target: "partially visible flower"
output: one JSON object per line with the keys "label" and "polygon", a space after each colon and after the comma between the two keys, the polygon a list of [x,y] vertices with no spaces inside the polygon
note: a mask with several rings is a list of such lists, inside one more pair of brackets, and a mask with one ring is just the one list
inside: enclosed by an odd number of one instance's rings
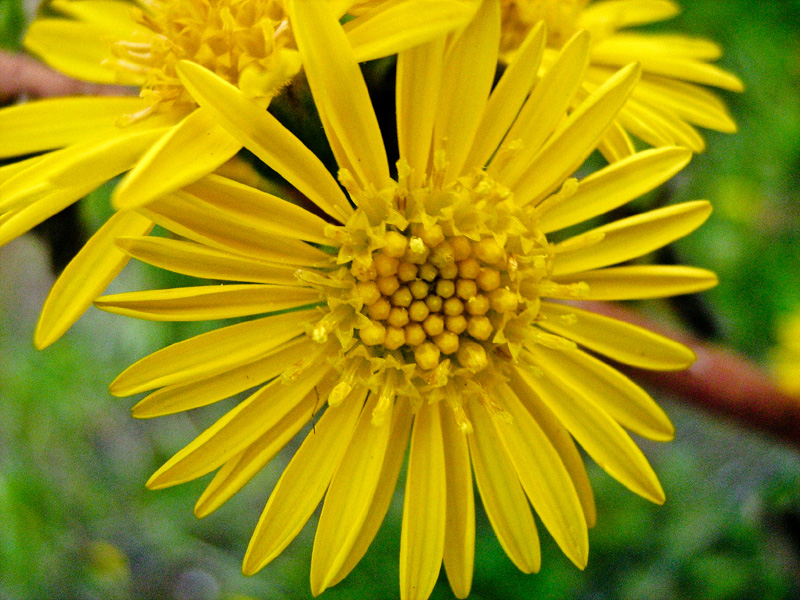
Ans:
{"label": "partially visible flower", "polygon": [[[506,60],[514,55],[531,29],[542,20],[547,24],[549,48],[551,58],[581,29],[591,33],[591,51],[578,98],[583,98],[604,82],[619,68],[632,62],[639,62],[642,68],[642,77],[602,145],[606,156],[617,159],[632,154],[633,146],[627,138],[626,131],[653,146],[682,145],[696,152],[704,150],[705,142],[695,126],[726,132],[734,132],[736,127],[723,102],[703,86],[741,92],[743,83],[736,77],[710,63],[721,57],[721,49],[713,42],[673,33],[639,33],[630,28],[670,19],[680,11],[678,5],[670,0],[501,0],[503,27],[501,47]],[[545,58],[545,68],[552,59]]]}
{"label": "partially visible flower", "polygon": [[566,555],[582,569],[588,557],[587,528],[595,522],[594,498],[575,440],[614,478],[650,501],[663,502],[663,490],[643,454],[623,428],[657,441],[673,438],[672,424],[646,392],[594,355],[647,369],[685,369],[695,358],[689,349],[649,331],[574,307],[571,299],[645,299],[703,290],[716,284],[715,275],[702,269],[641,264],[614,266],[648,253],[696,229],[711,211],[704,200],[671,206],[553,241],[559,231],[618,207],[670,178],[689,161],[690,151],[673,147],[644,151],[578,180],[568,178],[594,149],[635,86],[640,71],[633,65],[621,70],[565,116],[576,87],[558,84],[579,74],[589,52],[581,34],[567,45],[547,77],[534,76],[544,47],[543,28],[534,29],[493,88],[500,34],[500,3],[487,0],[465,31],[400,53],[397,70],[397,131],[400,149],[397,178],[391,177],[386,151],[361,73],[334,15],[318,0],[289,0],[289,10],[310,85],[347,194],[307,148],[240,91],[200,66],[182,62],[176,69],[193,97],[238,139],[314,203],[325,218],[275,197],[213,175],[145,209],[146,215],[186,240],[133,237],[118,242],[132,256],[180,273],[238,283],[141,292],[100,298],[96,305],[106,310],[152,320],[199,320],[265,315],[188,339],[154,353],[128,368],[110,386],[116,396],[151,391],[134,409],[135,416],[152,417],[197,408],[248,390],[254,391],[160,468],[147,483],[154,490],[185,482],[219,469],[194,508],[198,516],[208,515],[230,498],[312,419],[313,425],[271,494],[244,558],[244,573],[257,572],[287,548],[324,498],[311,560],[311,590],[316,595],[345,577],[363,556],[386,514],[407,449],[410,445],[400,552],[401,597],[427,599],[444,564],[453,591],[462,599],[471,590],[474,550],[473,474],[491,524],[510,559],[526,573],[540,569],[539,541],[530,504]]}
{"label": "partially visible flower", "polygon": [[770,350],[770,365],[778,387],[784,392],[793,396],[800,397],[800,311],[796,311],[781,322],[777,332],[777,345]]}
{"label": "partially visible flower", "polygon": [[[0,111],[0,158],[46,153],[0,168],[0,245],[14,239],[110,179],[128,171],[113,195],[116,208],[135,208],[207,175],[235,155],[242,146],[198,107],[176,76],[175,65],[182,60],[194,61],[240,89],[263,108],[302,67],[283,0],[138,0],[134,3],[109,0],[54,0],[48,6],[64,16],[43,16],[33,23],[26,39],[27,48],[64,73],[86,81],[120,85],[120,97],[69,97],[32,102]],[[60,337],[125,265],[126,257],[112,246],[115,236],[146,234],[153,223],[134,212],[117,214],[95,235],[58,280],[44,308],[35,335],[36,346],[45,347]],[[347,25],[360,61],[388,55],[436,36],[466,21],[476,7],[460,0],[402,0],[387,7],[385,1]],[[349,2],[329,0],[338,17],[343,15]],[[139,86],[140,97],[125,96],[127,86]],[[421,6],[427,13],[425,21],[420,16]]]}

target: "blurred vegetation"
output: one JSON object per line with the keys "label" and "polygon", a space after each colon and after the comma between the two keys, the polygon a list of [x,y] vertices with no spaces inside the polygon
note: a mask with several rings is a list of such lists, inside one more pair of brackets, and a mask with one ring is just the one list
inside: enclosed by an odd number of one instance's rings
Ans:
{"label": "blurred vegetation", "polygon": [[[35,320],[51,280],[49,250],[37,236],[28,236],[0,249],[0,591],[0,600],[70,599],[137,600],[262,600],[307,598],[313,527],[308,527],[280,558],[252,579],[240,575],[241,558],[260,511],[287,458],[279,457],[235,498],[201,522],[190,512],[207,479],[152,493],[143,488],[148,475],[188,441],[224,406],[145,422],[128,416],[135,400],[110,398],[105,385],[130,362],[191,332],[191,325],[142,323],[91,311],[67,336],[43,353],[34,352],[31,341]],[[711,418],[672,399],[658,397],[676,421],[678,439],[666,446],[642,442],[660,477],[669,500],[663,507],[654,506],[628,492],[593,465],[590,470],[598,502],[598,526],[590,533],[591,557],[585,572],[577,571],[544,532],[542,572],[531,576],[520,574],[505,556],[479,508],[474,599],[520,598],[600,600],[677,599],[728,600],[800,598],[800,455],[774,441]],[[716,270],[722,283],[701,300],[718,326],[717,340],[762,362],[776,342],[779,324],[800,309],[800,189],[797,185],[800,166],[800,1],[753,4],[746,0],[686,0],[683,13],[665,28],[711,38],[726,49],[721,65],[743,77],[747,89],[743,95],[725,94],[741,130],[735,135],[706,133],[709,148],[669,185],[670,201],[710,198],[716,212],[700,231],[676,245],[680,260]],[[396,598],[402,497],[398,495],[372,549],[350,577],[324,595],[329,599]],[[18,0],[0,0],[0,46],[15,48],[22,29],[22,11]],[[111,291],[163,286],[165,275],[131,264]],[[89,232],[107,208],[107,187],[83,203],[75,215]],[[643,307],[663,317],[681,321],[674,303]],[[453,598],[443,576],[432,598]]]}

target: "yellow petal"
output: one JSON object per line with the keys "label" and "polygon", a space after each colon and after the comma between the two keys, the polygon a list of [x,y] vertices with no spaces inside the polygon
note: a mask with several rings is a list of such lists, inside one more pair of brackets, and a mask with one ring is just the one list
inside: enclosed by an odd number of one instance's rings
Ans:
{"label": "yellow petal", "polygon": [[[654,210],[605,225],[555,245],[554,250],[557,254],[554,260],[553,269],[553,276],[566,275],[598,268],[621,262],[644,255],[692,232],[706,220],[711,212],[711,204],[706,201],[694,201]],[[567,250],[575,240],[584,236],[602,236],[601,241],[575,250]]]}
{"label": "yellow petal", "polygon": [[[606,65],[621,66],[635,60],[640,63],[644,72],[670,77],[680,80],[727,89],[733,91],[743,91],[743,85],[737,77],[713,65],[702,61],[708,58],[717,59],[718,52],[709,51],[710,43],[704,41],[698,42],[675,36],[667,36],[666,40],[658,36],[646,36],[638,34],[617,34],[598,42],[592,49],[592,62]],[[676,43],[680,39],[684,42]]]}
{"label": "yellow petal", "polygon": [[574,94],[579,87],[588,63],[590,38],[587,32],[581,31],[571,38],[560,52],[554,62],[533,89],[509,131],[501,149],[507,149],[514,144],[522,146],[512,154],[510,159],[490,166],[490,172],[496,172],[499,179],[511,187],[522,177],[531,161],[543,144],[563,120]]}
{"label": "yellow petal", "polygon": [[633,115],[638,126],[642,128],[642,132],[631,127],[631,132],[645,140],[657,144],[656,140],[648,140],[648,136],[654,133],[667,142],[657,145],[681,145],[691,149],[696,152],[702,152],[705,148],[705,142],[700,134],[691,125],[685,122],[674,110],[643,102],[636,98],[631,98],[620,113],[620,121],[627,122]]}
{"label": "yellow petal", "polygon": [[527,403],[544,402],[556,415],[585,450],[607,473],[634,492],[651,501],[660,504],[664,502],[664,494],[656,476],[643,454],[629,436],[609,415],[571,386],[567,380],[561,380],[549,373],[534,375],[521,370],[523,377],[536,394],[523,399]]}
{"label": "yellow petal", "polygon": [[326,373],[327,369],[319,369],[305,377],[286,382],[280,377],[263,387],[224,415],[176,454],[151,476],[146,485],[151,489],[160,489],[189,481],[213,471],[238,454],[279,423],[283,417],[309,394]]}
{"label": "yellow petal", "polygon": [[446,508],[446,473],[439,408],[439,403],[423,403],[416,414],[410,448],[401,534],[400,565],[400,591],[402,600],[427,600],[437,580],[441,567],[444,549]]}
{"label": "yellow petal", "polygon": [[[714,273],[705,269],[683,266],[628,266],[607,268],[554,278],[557,283],[563,284],[584,283],[588,285],[588,292],[580,294],[581,299],[592,300],[627,300],[665,297],[703,291],[717,285],[718,279]],[[561,296],[566,299],[575,299],[574,295]],[[554,293],[551,297],[557,297]]]}
{"label": "yellow petal", "polygon": [[94,189],[94,183],[80,188],[70,187],[52,192],[47,194],[31,204],[21,209],[3,213],[0,225],[0,246],[1,246],[27,232],[50,217],[58,213],[65,208]]}
{"label": "yellow petal", "polygon": [[112,195],[112,202],[117,209],[130,209],[139,207],[159,197],[164,196],[194,182],[213,171],[232,157],[241,149],[242,145],[214,120],[213,113],[201,108],[194,111],[163,135],[147,152],[121,181]]}
{"label": "yellow petal", "polygon": [[643,437],[657,441],[671,441],[674,437],[674,427],[665,413],[645,391],[615,369],[577,349],[554,350],[543,346],[535,348],[535,355],[538,363],[547,373],[567,382],[584,397],[593,402],[624,427]]}
{"label": "yellow petal", "polygon": [[616,28],[623,28],[646,24],[671,18],[679,14],[680,10],[679,6],[670,0],[610,0],[602,2],[592,3],[581,10],[580,22],[586,26],[596,23],[613,23]]}
{"label": "yellow petal", "polygon": [[574,341],[590,350],[604,355],[616,361],[640,368],[666,371],[681,370],[689,367],[696,359],[695,354],[684,345],[640,327],[571,306],[542,302],[540,311],[541,320],[537,321],[538,326]]}
{"label": "yellow petal", "polygon": [[119,38],[129,38],[134,30],[143,29],[136,21],[136,14],[138,10],[130,4],[116,0],[82,0],[78,1],[68,0],[53,0],[48,3],[48,7],[59,11],[74,18],[102,28],[105,32]]}
{"label": "yellow petal", "polygon": [[[553,413],[543,404],[539,403],[535,404],[523,402],[524,406],[542,429],[560,457],[569,474],[579,498],[586,522],[588,528],[594,527],[596,521],[596,508],[594,500],[594,496],[582,457],[568,431]],[[518,398],[524,398],[533,393],[529,386],[525,383],[515,368],[511,373],[509,385]]]}
{"label": "yellow petal", "polygon": [[462,599],[468,596],[471,588],[474,565],[475,535],[475,516],[472,475],[466,435],[459,428],[451,412],[446,410],[441,419],[444,449],[447,487],[446,493],[447,501],[444,552],[443,560],[448,579],[455,596]]}
{"label": "yellow petal", "polygon": [[[106,138],[94,139],[52,152],[23,171],[7,179],[0,187],[0,210],[11,210],[22,207],[46,195],[68,187],[77,190],[93,189],[119,174],[131,168],[163,132],[163,127],[146,130],[123,130]],[[81,194],[73,198],[79,199]]]}
{"label": "yellow petal", "polygon": [[343,26],[358,62],[363,62],[399,53],[408,49],[428,42],[464,25],[473,17],[478,3],[459,0],[418,0],[410,1],[381,2],[371,10],[348,22]]}
{"label": "yellow petal", "polygon": [[27,50],[36,55],[53,68],[73,78],[105,84],[140,85],[144,79],[123,71],[119,71],[112,66],[114,59],[109,44],[105,38],[105,32],[100,28],[88,23],[58,19],[36,19],[30,26],[24,43]]}
{"label": "yellow petal", "polygon": [[350,573],[364,555],[379,529],[392,501],[397,481],[405,455],[412,423],[412,415],[409,402],[398,402],[395,407],[392,419],[392,430],[385,454],[383,465],[375,493],[365,521],[358,537],[343,565],[329,585],[335,585]]}
{"label": "yellow petal", "polygon": [[[236,456],[228,460],[219,470],[198,500],[194,510],[195,516],[202,518],[212,513],[229,499],[254,477],[309,421],[313,421],[315,412],[319,409],[320,395],[316,388],[309,393],[268,431]],[[322,381],[317,388],[323,386]]]}
{"label": "yellow petal", "polygon": [[347,169],[365,189],[370,184],[381,190],[389,184],[389,169],[382,137],[366,86],[354,53],[341,26],[324,0],[289,0],[287,6],[297,45],[302,56],[306,75],[326,133],[340,168]]}
{"label": "yellow petal", "polygon": [[422,185],[424,177],[427,172],[433,138],[433,128],[438,100],[445,39],[441,38],[428,43],[399,53],[397,60],[396,100],[397,112],[397,128],[399,156],[408,163],[411,169],[411,186]]}
{"label": "yellow petal", "polygon": [[233,86],[199,65],[186,61],[182,61],[175,67],[183,84],[201,106],[213,112],[217,121],[260,159],[275,170],[302,193],[329,215],[342,222],[346,221],[352,210],[340,187],[319,159],[298,139],[264,109]]}
{"label": "yellow petal", "polygon": [[473,430],[468,439],[476,482],[486,513],[502,547],[516,567],[526,573],[538,572],[541,562],[538,534],[529,505],[516,472],[494,428],[491,418],[482,406],[473,403],[467,407]]}
{"label": "yellow petal", "polygon": [[503,406],[513,418],[513,423],[497,418],[493,419],[495,428],[513,464],[525,492],[538,515],[564,553],[582,570],[588,561],[588,539],[587,526],[582,506],[571,478],[560,456],[538,424],[509,387],[499,386],[495,393],[499,394]]}
{"label": "yellow petal", "polygon": [[133,407],[132,415],[137,418],[151,418],[185,411],[204,406],[235,395],[260,385],[278,375],[291,366],[313,353],[316,346],[308,337],[301,337],[278,347],[262,358],[214,376],[190,383],[166,386],[148,395]]}
{"label": "yellow petal", "polygon": [[70,262],[55,282],[44,304],[34,335],[34,342],[37,348],[42,349],[56,341],[91,305],[94,300],[108,285],[124,267],[130,258],[113,245],[117,235],[140,235],[149,233],[153,226],[152,222],[138,214],[118,214],[111,217],[90,239]]}
{"label": "yellow petal", "polygon": [[614,209],[650,191],[665,182],[682,169],[691,159],[691,152],[684,148],[668,147],[640,152],[593,173],[582,180],[575,194],[557,202],[546,200],[538,207],[539,227],[544,233],[559,230],[586,220]]}
{"label": "yellow petal", "polygon": [[631,96],[644,103],[669,109],[674,111],[688,121],[699,126],[728,133],[734,133],[737,129],[736,124],[722,101],[716,96],[700,86],[653,75],[644,77]]}
{"label": "yellow petal", "polygon": [[626,130],[622,127],[618,121],[614,121],[599,142],[598,149],[601,152],[608,162],[616,162],[632,156],[635,152],[635,148],[631,139]]}
{"label": "yellow petal", "polygon": [[498,83],[492,91],[481,117],[468,157],[464,163],[464,171],[485,166],[498,147],[514,121],[537,79],[538,68],[545,48],[546,36],[544,21],[541,21],[531,30],[507,67]]}
{"label": "yellow petal", "polygon": [[200,278],[291,285],[297,282],[295,267],[274,263],[268,263],[218,250],[197,243],[156,237],[130,237],[116,239],[116,245],[132,257],[152,265],[172,271]]}
{"label": "yellow petal", "polygon": [[158,224],[171,231],[185,237],[219,249],[231,251],[249,258],[274,262],[311,266],[330,263],[330,255],[304,242],[275,235],[271,227],[261,228],[262,222],[249,222],[240,216],[226,212],[186,192],[180,191],[164,199],[156,200],[140,210]]}
{"label": "yellow petal", "polygon": [[365,399],[365,393],[353,394],[339,406],[328,409],[308,435],[283,473],[269,499],[256,527],[244,558],[243,572],[248,575],[255,573],[281,553],[300,531],[319,503],[349,444]]}
{"label": "yellow petal", "polygon": [[171,345],[148,356],[129,367],[112,382],[110,389],[114,395],[125,396],[172,384],[192,382],[219,374],[262,357],[271,350],[301,334],[306,323],[314,320],[318,312],[314,310],[306,310],[261,318],[217,329]]}
{"label": "yellow petal", "polygon": [[566,177],[575,171],[593,150],[629,96],[632,89],[639,78],[640,70],[637,65],[629,65],[618,72],[586,100],[563,122],[529,164],[525,173],[513,188],[521,205],[537,202],[560,186]]}
{"label": "yellow petal", "polygon": [[221,285],[141,291],[101,297],[94,301],[97,307],[108,312],[142,319],[158,321],[196,321],[222,319],[260,314],[289,309],[321,302],[320,292],[312,288],[293,286],[278,286],[258,284],[241,284],[237,285]]}
{"label": "yellow petal", "polygon": [[332,242],[325,235],[326,222],[311,212],[289,201],[232,180],[214,175],[210,175],[195,184],[187,186],[186,190],[200,199],[253,226],[257,225],[262,231],[271,231],[276,235],[284,236],[328,245]]}
{"label": "yellow petal", "polygon": [[372,414],[379,401],[379,395],[371,394],[360,416],[351,441],[332,478],[320,516],[314,541],[311,563],[311,594],[318,595],[330,586],[331,582],[343,565],[360,534],[378,484],[391,432],[391,420],[390,415],[380,424],[372,424]]}
{"label": "yellow petal", "polygon": [[493,84],[497,63],[495,51],[500,47],[500,12],[499,1],[482,2],[473,20],[461,31],[456,34],[455,41],[448,46],[442,73],[442,80],[434,133],[437,150],[443,148],[448,164],[445,180],[449,180],[459,175],[469,151]]}
{"label": "yellow petal", "polygon": [[145,107],[143,99],[132,97],[68,97],[37,100],[6,108],[0,110],[0,158],[23,155],[60,147],[113,133],[118,131],[116,122],[122,115],[135,113]]}

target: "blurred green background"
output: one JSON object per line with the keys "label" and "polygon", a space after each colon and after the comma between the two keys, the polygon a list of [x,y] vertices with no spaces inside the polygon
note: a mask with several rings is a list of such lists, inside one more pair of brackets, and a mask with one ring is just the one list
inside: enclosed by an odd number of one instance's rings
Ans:
{"label": "blurred green background", "polygon": [[[91,310],[71,332],[44,353],[35,352],[30,341],[38,312],[52,280],[50,251],[40,235],[29,234],[0,250],[0,600],[73,599],[235,600],[307,598],[313,527],[308,527],[281,557],[253,578],[238,571],[247,542],[269,492],[287,458],[279,457],[235,498],[201,522],[190,512],[207,479],[152,493],[143,487],[148,475],[214,418],[214,409],[148,421],[135,421],[128,413],[136,399],[112,399],[105,386],[122,368],[149,352],[190,333],[188,325],[140,323]],[[591,557],[584,573],[574,568],[544,533],[542,572],[529,576],[519,573],[501,551],[484,515],[479,511],[475,577],[472,598],[616,600],[800,598],[800,454],[782,443],[714,418],[656,390],[652,391],[677,423],[677,439],[668,445],[642,443],[659,474],[668,498],[663,508],[654,506],[628,492],[593,465],[590,470],[598,501],[598,526],[590,532]],[[667,24],[669,29],[704,36],[722,43],[726,53],[721,65],[743,77],[747,90],[743,95],[725,94],[740,127],[738,135],[707,134],[709,148],[669,185],[670,201],[711,198],[716,210],[707,224],[675,249],[682,261],[717,270],[722,283],[703,298],[715,339],[767,365],[783,328],[800,309],[800,96],[800,1],[753,3],[746,0],[686,0],[683,14]],[[398,495],[372,549],[350,577],[323,597],[330,598],[395,598],[398,594],[398,556],[402,499]],[[0,47],[17,48],[24,22],[20,0],[0,0]],[[162,275],[132,264],[112,289],[118,291],[157,286]],[[107,188],[81,204],[73,216],[90,232],[106,209]],[[59,242],[57,226],[44,233],[67,253],[73,236]],[[663,304],[650,309],[679,322],[676,307]],[[443,576],[432,598],[453,597]],[[693,318],[683,326],[703,328]]]}

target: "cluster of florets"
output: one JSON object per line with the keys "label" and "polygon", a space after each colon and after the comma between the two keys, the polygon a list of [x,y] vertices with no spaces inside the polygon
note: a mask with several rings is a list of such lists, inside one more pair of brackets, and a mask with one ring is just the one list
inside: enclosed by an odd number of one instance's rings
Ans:
{"label": "cluster of florets", "polygon": [[139,0],[143,7],[137,19],[148,32],[134,35],[133,39],[115,42],[111,50],[117,58],[115,66],[124,71],[132,71],[146,76],[141,95],[152,103],[148,114],[157,108],[195,107],[194,101],[182,85],[174,68],[179,60],[190,60],[205,67],[227,81],[238,86],[243,92],[256,99],[270,97],[299,71],[300,61],[290,32],[281,0],[216,0],[191,0],[183,2],[171,2],[167,0]]}

